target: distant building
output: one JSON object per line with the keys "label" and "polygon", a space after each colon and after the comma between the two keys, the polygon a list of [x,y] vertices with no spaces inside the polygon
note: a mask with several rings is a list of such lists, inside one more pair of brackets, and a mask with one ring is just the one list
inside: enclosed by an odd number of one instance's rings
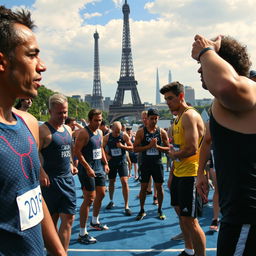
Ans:
{"label": "distant building", "polygon": [[85,94],[84,101],[88,103],[89,103],[90,106],[92,102],[92,95],[90,94]]}
{"label": "distant building", "polygon": [[113,104],[113,99],[112,101],[110,97],[105,97],[105,99],[103,101],[104,111],[108,111],[107,112],[109,111],[109,106]]}
{"label": "distant building", "polygon": [[195,92],[194,88],[193,88],[190,86],[185,86],[185,100],[186,102],[191,104],[193,107],[195,104]]}
{"label": "distant building", "polygon": [[158,69],[157,67],[156,78],[156,104],[160,104],[161,103],[160,94],[160,87],[159,78]]}
{"label": "distant building", "polygon": [[72,95],[71,97],[78,100],[80,102],[82,102],[83,101],[81,95]]}
{"label": "distant building", "polygon": [[202,106],[211,105],[213,100],[214,99],[209,98],[206,98],[202,99],[196,99],[195,101],[195,105],[198,106]]}
{"label": "distant building", "polygon": [[172,77],[171,70],[169,70],[168,77],[168,83],[171,83],[172,81]]}

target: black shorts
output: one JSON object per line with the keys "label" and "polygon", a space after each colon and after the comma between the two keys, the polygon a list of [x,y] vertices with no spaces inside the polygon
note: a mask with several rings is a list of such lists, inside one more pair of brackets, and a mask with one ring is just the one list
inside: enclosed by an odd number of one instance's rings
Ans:
{"label": "black shorts", "polygon": [[131,161],[131,163],[138,163],[138,154],[134,152],[129,152],[129,156]]}
{"label": "black shorts", "polygon": [[142,163],[139,168],[140,172],[139,171],[140,178],[140,182],[143,183],[148,183],[150,179],[150,177],[151,175],[155,183],[163,183],[164,181],[163,165],[159,163]]}
{"label": "black shorts", "polygon": [[222,222],[220,226],[220,227],[217,244],[217,256],[232,256],[236,255],[243,256],[252,256],[256,255],[256,225],[245,224],[241,224],[237,225]]}
{"label": "black shorts", "polygon": [[170,190],[171,198],[171,205],[174,206],[178,206],[180,209],[180,216],[187,216],[195,218],[202,215],[202,208],[203,206],[202,201],[198,194],[197,194],[195,185],[196,181],[196,177],[176,177],[174,174],[173,177]]}
{"label": "black shorts", "polygon": [[128,166],[126,161],[122,162],[118,163],[119,164],[109,162],[109,166],[110,170],[108,176],[109,179],[115,179],[117,175],[118,172],[119,176],[120,177],[124,177],[128,176]]}
{"label": "black shorts", "polygon": [[98,186],[105,186],[106,180],[106,176],[105,172],[95,172],[96,177],[89,177],[85,169],[82,165],[79,165],[78,171],[79,170],[78,174],[79,180],[81,184],[81,188],[83,189],[84,188],[88,191],[95,191],[97,185]]}
{"label": "black shorts", "polygon": [[74,215],[76,212],[76,193],[75,184],[73,176],[66,176],[64,177],[58,177],[54,178],[50,177],[50,186],[48,187],[41,187],[43,196],[51,215],[55,213],[59,213],[70,214]]}

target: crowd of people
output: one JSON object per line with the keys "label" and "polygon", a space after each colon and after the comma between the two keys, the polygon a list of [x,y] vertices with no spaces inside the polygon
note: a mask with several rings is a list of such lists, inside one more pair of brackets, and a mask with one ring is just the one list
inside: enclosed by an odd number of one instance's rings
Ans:
{"label": "crowd of people", "polygon": [[[102,119],[102,111],[95,109],[90,109],[86,126],[81,126],[73,119],[68,117],[68,100],[63,94],[54,94],[49,99],[49,120],[39,127],[36,119],[27,112],[41,84],[42,72],[46,71],[46,66],[39,57],[40,49],[33,31],[34,25],[29,12],[24,10],[13,11],[0,5],[0,191],[0,255],[42,256],[46,247],[48,255],[67,255],[77,202],[74,175],[78,174],[83,194],[83,201],[80,207],[80,228],[77,241],[84,244],[97,243],[96,239],[89,234],[87,228],[91,205],[93,214],[89,225],[94,229],[104,231],[110,227],[100,221],[99,215],[106,192],[106,179],[108,178],[109,203],[107,209],[114,208],[115,182],[118,174],[121,180],[124,203],[124,214],[130,217],[133,213],[129,206],[129,180],[131,166],[134,166],[135,176],[140,182],[140,211],[134,219],[141,222],[146,215],[145,202],[146,194],[154,189],[154,203],[158,205],[157,214],[161,221],[165,220],[162,205],[164,198],[162,153],[166,154],[172,163],[168,182],[171,198],[171,203],[177,214],[185,247],[180,256],[194,255],[199,256],[206,256],[206,237],[197,219],[202,213],[203,204],[207,202],[209,189],[208,174],[205,170],[206,163],[211,158],[212,163],[211,167],[215,192],[213,220],[211,224],[212,230],[219,231],[217,246],[217,256],[254,256],[256,252],[256,155],[254,149],[256,141],[256,71],[250,71],[251,64],[246,48],[232,37],[222,36],[210,40],[200,35],[195,36],[191,51],[192,58],[200,64],[199,72],[201,76],[202,86],[214,96],[209,123],[205,124],[197,111],[186,103],[184,95],[184,86],[179,82],[171,82],[160,89],[172,114],[176,116],[169,133],[158,127],[159,111],[152,108],[142,113],[142,125],[135,134],[116,120],[109,129]],[[17,98],[19,106],[13,107]],[[219,229],[219,214],[221,217]]]}

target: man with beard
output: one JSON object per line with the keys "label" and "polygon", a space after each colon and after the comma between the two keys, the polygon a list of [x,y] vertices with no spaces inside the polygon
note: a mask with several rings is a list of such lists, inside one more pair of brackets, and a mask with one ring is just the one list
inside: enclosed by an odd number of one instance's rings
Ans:
{"label": "man with beard", "polygon": [[[256,233],[256,158],[255,150],[256,140],[256,83],[248,78],[249,74],[249,69],[251,64],[246,47],[233,38],[226,36],[219,36],[214,40],[210,40],[200,35],[195,35],[192,51],[192,57],[200,63],[199,73],[201,74],[202,85],[215,97],[211,108],[210,123],[210,129],[212,140],[214,158],[214,162],[216,167],[217,181],[219,192],[219,203],[222,216],[217,245],[217,256],[224,256],[239,255],[248,256],[254,255],[256,251],[256,245],[255,241]],[[205,186],[206,180],[202,177],[198,177],[197,189],[203,196],[205,193]]]}

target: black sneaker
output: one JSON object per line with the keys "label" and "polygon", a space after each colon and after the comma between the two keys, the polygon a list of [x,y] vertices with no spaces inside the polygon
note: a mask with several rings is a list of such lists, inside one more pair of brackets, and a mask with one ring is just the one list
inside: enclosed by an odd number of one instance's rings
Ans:
{"label": "black sneaker", "polygon": [[213,231],[218,232],[218,220],[217,219],[213,219],[211,225],[210,226],[210,230]]}
{"label": "black sneaker", "polygon": [[125,215],[127,216],[131,216],[132,214],[131,210],[128,208],[126,208],[125,211]]}
{"label": "black sneaker", "polygon": [[94,224],[91,222],[90,225],[91,227],[99,231],[108,230],[109,229],[107,225],[103,225],[102,223]]}
{"label": "black sneaker", "polygon": [[183,251],[177,256],[195,256],[195,254],[191,255],[188,254],[184,251]]}
{"label": "black sneaker", "polygon": [[143,219],[146,215],[145,211],[143,210],[141,210],[137,216],[136,219],[138,221]]}
{"label": "black sneaker", "polygon": [[108,210],[113,208],[115,206],[113,201],[110,201],[108,205],[107,204],[106,209],[108,209]]}
{"label": "black sneaker", "polygon": [[97,242],[97,240],[93,237],[92,237],[88,234],[83,235],[85,236],[80,236],[79,234],[78,241],[79,243],[86,244],[93,244]]}
{"label": "black sneaker", "polygon": [[158,216],[160,220],[165,220],[166,218],[165,214],[161,211],[163,210],[159,210],[158,212]]}

